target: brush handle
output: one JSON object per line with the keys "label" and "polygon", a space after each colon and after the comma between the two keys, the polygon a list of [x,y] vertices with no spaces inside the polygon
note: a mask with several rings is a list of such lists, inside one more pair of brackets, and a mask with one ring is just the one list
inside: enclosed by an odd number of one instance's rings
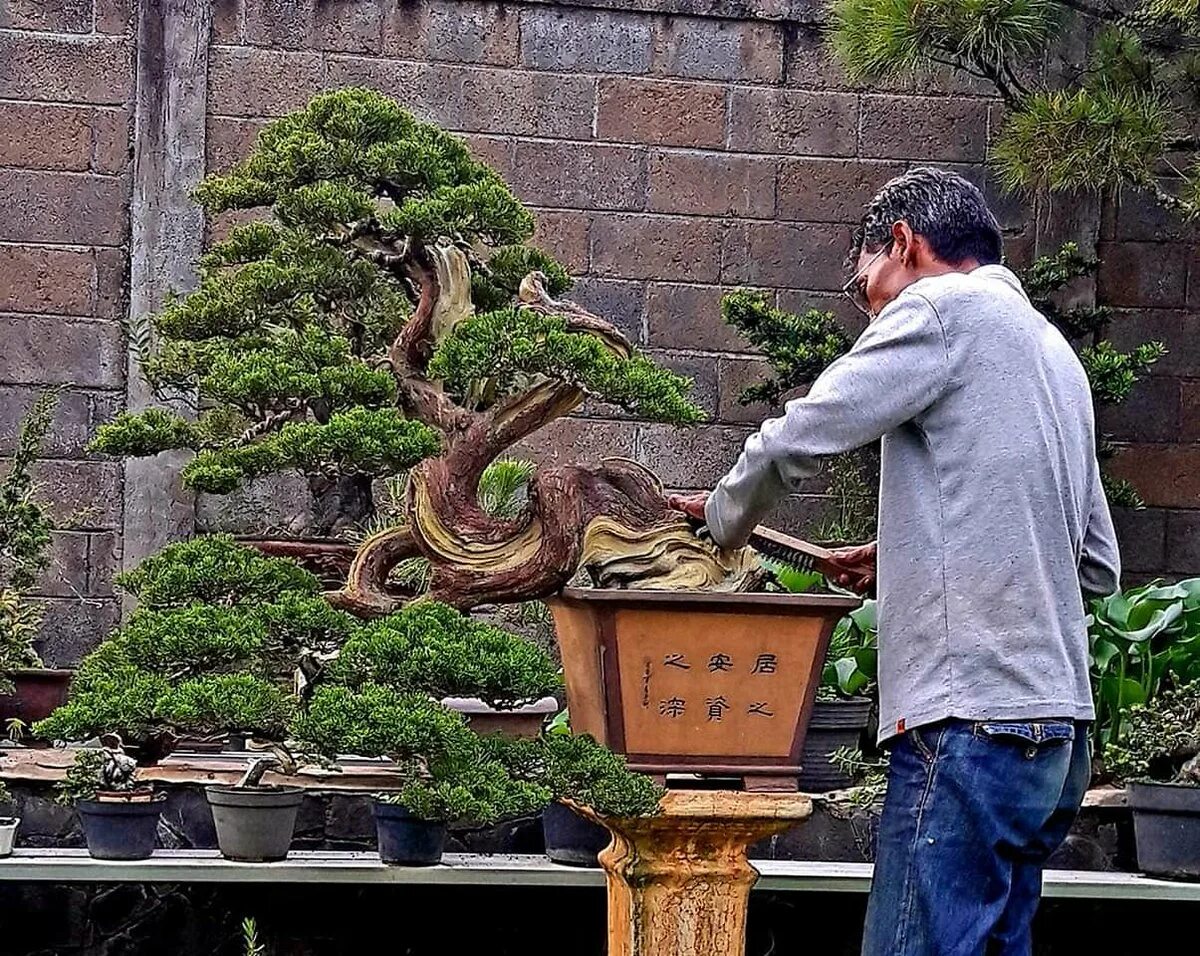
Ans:
{"label": "brush handle", "polygon": [[[760,525],[755,527],[750,535],[749,544],[761,550],[770,550],[779,555],[794,555],[789,563],[809,565],[815,570],[827,576],[834,576],[842,573],[843,569],[834,563],[832,551],[819,546]],[[705,521],[689,516],[685,516],[699,538],[711,537]]]}

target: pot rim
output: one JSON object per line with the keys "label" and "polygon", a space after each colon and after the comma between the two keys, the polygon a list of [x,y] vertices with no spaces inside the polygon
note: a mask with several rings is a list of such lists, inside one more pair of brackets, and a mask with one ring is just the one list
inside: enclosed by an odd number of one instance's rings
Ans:
{"label": "pot rim", "polygon": [[23,667],[21,668],[13,668],[3,672],[11,677],[20,676],[34,676],[43,677],[47,676],[62,677],[70,677],[75,674],[75,670],[67,668]]}
{"label": "pot rim", "polygon": [[635,605],[710,605],[721,608],[739,609],[746,608],[813,608],[854,610],[864,602],[859,598],[834,594],[796,594],[781,592],[721,592],[694,590],[677,590],[566,588],[557,595],[550,597],[549,601]]}
{"label": "pot rim", "polygon": [[240,787],[230,784],[209,784],[203,789],[207,792],[242,794],[276,795],[289,795],[303,793],[305,788],[293,785],[276,785],[272,784],[249,787]]}
{"label": "pot rim", "polygon": [[16,816],[0,816],[0,828],[6,828],[10,827],[15,829],[20,824],[21,818]]}

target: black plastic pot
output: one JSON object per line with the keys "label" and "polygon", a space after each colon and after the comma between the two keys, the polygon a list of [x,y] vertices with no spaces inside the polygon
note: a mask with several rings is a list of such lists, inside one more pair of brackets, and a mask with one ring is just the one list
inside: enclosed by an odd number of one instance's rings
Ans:
{"label": "black plastic pot", "polygon": [[1200,880],[1200,787],[1167,784],[1135,783],[1128,787],[1129,803],[1133,811],[1136,852],[1139,869],[1150,875],[1183,880]]}
{"label": "black plastic pot", "polygon": [[265,862],[285,859],[292,840],[297,816],[303,797],[302,788],[269,786],[240,788],[228,786],[215,786],[206,788],[206,795],[211,808],[219,847],[222,855],[229,859],[242,862]]}
{"label": "black plastic pot", "polygon": [[137,860],[149,858],[154,850],[158,824],[165,797],[161,795],[149,801],[115,801],[81,800],[76,803],[89,853],[93,858],[107,860]]}
{"label": "black plastic pot", "polygon": [[584,818],[567,806],[557,802],[545,807],[542,818],[546,855],[553,862],[575,866],[598,867],[597,855],[608,846],[610,839],[609,833],[604,827]]}
{"label": "black plastic pot", "polygon": [[374,810],[380,859],[386,864],[413,866],[426,866],[439,864],[443,855],[447,834],[447,828],[445,822],[424,820],[414,816],[402,806],[391,804],[375,803]]}
{"label": "black plastic pot", "polygon": [[801,761],[802,769],[798,780],[800,791],[807,793],[823,793],[853,786],[852,778],[838,770],[829,760],[831,754],[842,747],[859,748],[868,724],[873,702],[867,698],[851,698],[816,702],[805,738]]}

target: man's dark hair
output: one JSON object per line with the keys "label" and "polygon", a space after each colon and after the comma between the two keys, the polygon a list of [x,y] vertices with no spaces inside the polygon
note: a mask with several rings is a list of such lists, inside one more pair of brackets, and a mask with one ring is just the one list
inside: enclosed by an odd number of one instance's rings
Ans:
{"label": "man's dark hair", "polygon": [[887,182],[870,202],[853,236],[850,262],[855,264],[863,248],[873,251],[892,239],[892,224],[902,220],[927,240],[938,259],[953,265],[973,258],[983,265],[1000,263],[1002,255],[1002,231],[979,188],[956,173],[932,167],[917,167]]}

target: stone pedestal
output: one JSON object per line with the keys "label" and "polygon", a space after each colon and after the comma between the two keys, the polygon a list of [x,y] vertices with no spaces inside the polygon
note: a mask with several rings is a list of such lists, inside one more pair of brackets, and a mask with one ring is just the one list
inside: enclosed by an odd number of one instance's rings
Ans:
{"label": "stone pedestal", "polygon": [[748,895],[759,874],[746,859],[748,846],[804,821],[813,812],[810,799],[799,794],[708,791],[669,791],[657,816],[640,819],[599,819],[613,835],[613,843],[599,856],[608,881],[608,956],[743,956],[745,949]]}

